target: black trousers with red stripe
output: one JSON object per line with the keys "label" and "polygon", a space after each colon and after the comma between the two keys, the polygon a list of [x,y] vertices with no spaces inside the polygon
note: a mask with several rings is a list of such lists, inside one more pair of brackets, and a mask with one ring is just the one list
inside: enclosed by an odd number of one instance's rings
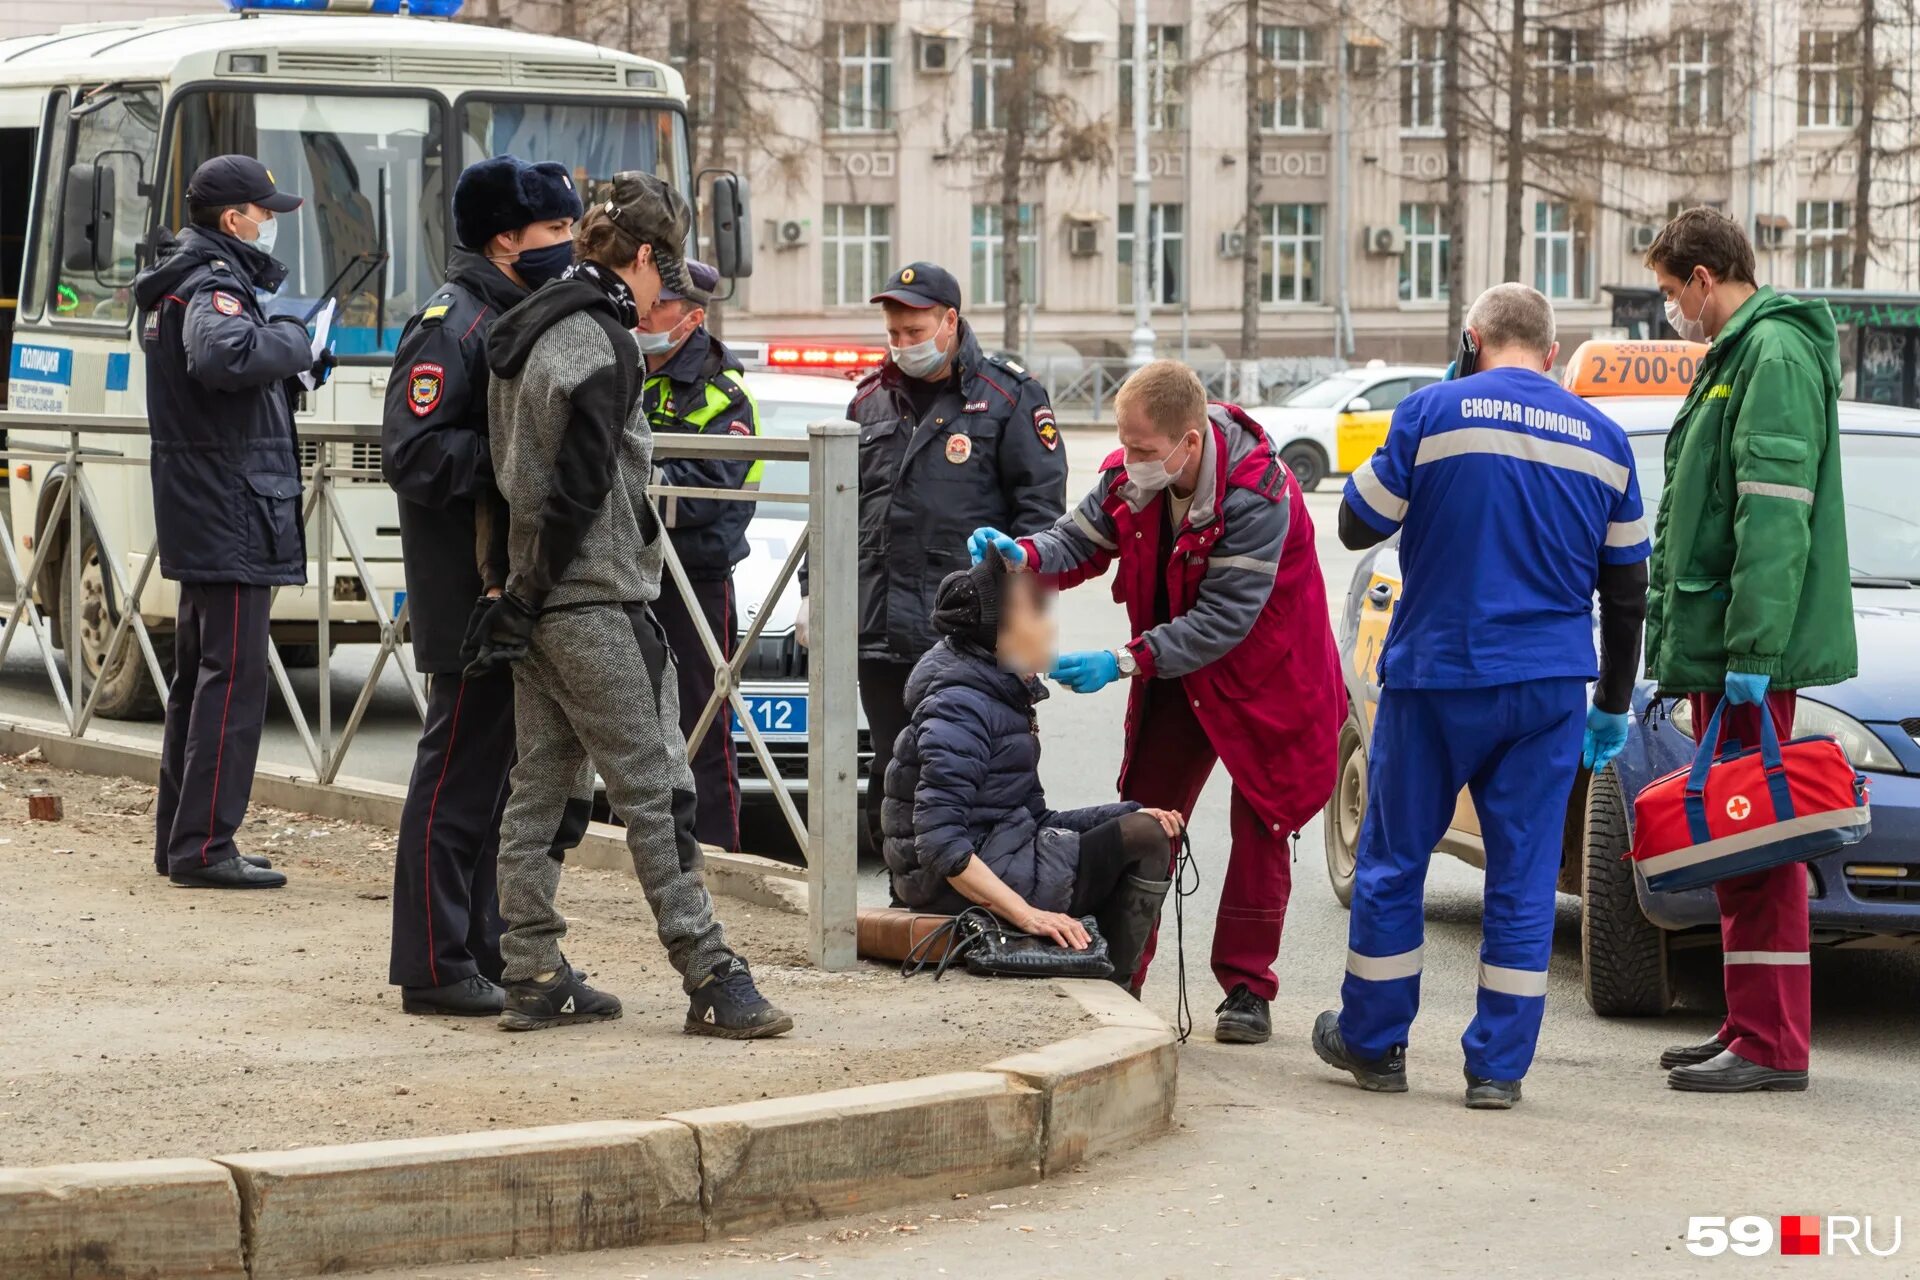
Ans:
{"label": "black trousers with red stripe", "polygon": [[155,866],[163,873],[207,866],[238,856],[233,835],[245,817],[259,749],[268,693],[268,628],[271,588],[256,585],[183,583],[179,585],[174,674],[167,699],[156,815]]}
{"label": "black trousers with red stripe", "polygon": [[[733,715],[722,706],[698,748],[687,757],[694,776],[697,797],[695,832],[700,842],[733,852],[739,849],[739,794],[735,746],[731,730]],[[676,664],[682,734],[690,735],[715,687],[713,665],[674,582],[663,574],[660,596],[650,608],[665,632]],[[732,581],[728,580],[692,580],[696,601],[724,654],[731,659],[737,642]]]}
{"label": "black trousers with red stripe", "polygon": [[499,825],[508,792],[508,776],[515,758],[514,691],[511,670],[502,670],[474,680],[452,673],[431,676],[425,722],[399,826],[394,888],[389,982],[396,986],[425,988],[451,984],[479,974],[498,982],[502,970],[496,872]]}

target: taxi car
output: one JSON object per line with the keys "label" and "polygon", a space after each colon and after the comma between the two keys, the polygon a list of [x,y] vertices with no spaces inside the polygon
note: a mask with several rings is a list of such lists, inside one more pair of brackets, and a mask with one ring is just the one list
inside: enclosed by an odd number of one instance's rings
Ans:
{"label": "taxi car", "polygon": [[[1798,704],[1794,734],[1831,734],[1872,782],[1873,832],[1865,841],[1807,864],[1813,940],[1817,946],[1920,946],[1920,666],[1911,659],[1920,649],[1920,523],[1911,514],[1920,485],[1920,412],[1845,400],[1838,415],[1861,675],[1840,685],[1805,691]],[[1646,784],[1692,760],[1694,727],[1684,700],[1663,698],[1645,676],[1636,685],[1628,742],[1617,760],[1597,776],[1581,770],[1565,815],[1559,889],[1582,899],[1582,965],[1586,999],[1595,1012],[1608,1016],[1661,1014],[1673,1003],[1668,961],[1675,947],[1718,944],[1718,912],[1711,889],[1656,894],[1624,857],[1631,841],[1632,799]],[[1347,597],[1339,637],[1351,712],[1339,738],[1339,775],[1324,826],[1329,876],[1338,899],[1350,901],[1358,839],[1365,812],[1368,746],[1379,692],[1377,661],[1402,586],[1395,538],[1371,550],[1358,566]],[[1705,347],[1677,342],[1589,342],[1575,352],[1563,380],[1570,389],[1597,404],[1627,431],[1647,509],[1656,511],[1663,483],[1665,437]],[[1485,865],[1477,817],[1464,791],[1440,849],[1474,865]]]}
{"label": "taxi car", "polygon": [[1410,392],[1438,381],[1445,375],[1444,367],[1388,364],[1375,359],[1365,366],[1331,374],[1300,386],[1275,405],[1247,408],[1247,412],[1267,430],[1274,449],[1292,470],[1303,491],[1313,491],[1328,475],[1351,473],[1384,441],[1393,410]]}

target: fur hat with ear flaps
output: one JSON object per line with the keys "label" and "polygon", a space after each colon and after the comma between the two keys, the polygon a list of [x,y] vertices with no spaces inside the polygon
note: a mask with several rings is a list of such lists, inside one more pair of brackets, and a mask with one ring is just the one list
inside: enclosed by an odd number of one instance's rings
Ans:
{"label": "fur hat with ear flaps", "polygon": [[453,200],[455,234],[460,245],[475,252],[483,250],[492,236],[540,222],[557,219],[578,219],[583,211],[581,197],[566,166],[555,162],[526,163],[513,156],[505,155],[483,160],[467,167],[457,179]]}

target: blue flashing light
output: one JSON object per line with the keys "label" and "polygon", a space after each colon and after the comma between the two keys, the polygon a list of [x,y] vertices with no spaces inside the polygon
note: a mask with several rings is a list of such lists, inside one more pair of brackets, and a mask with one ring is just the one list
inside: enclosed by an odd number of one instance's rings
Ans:
{"label": "blue flashing light", "polygon": [[465,0],[227,0],[229,9],[238,12],[318,12],[325,11],[395,15],[404,12],[415,16],[432,17],[454,17],[463,7]]}

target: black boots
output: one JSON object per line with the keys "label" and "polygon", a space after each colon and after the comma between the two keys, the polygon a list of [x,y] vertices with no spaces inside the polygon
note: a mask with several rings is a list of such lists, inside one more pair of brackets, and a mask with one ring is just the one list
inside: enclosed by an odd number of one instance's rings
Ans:
{"label": "black boots", "polygon": [[177,887],[220,889],[264,889],[283,887],[288,879],[283,873],[264,868],[247,855],[237,855],[205,867],[194,867],[169,873],[170,882]]}
{"label": "black boots", "polygon": [[1669,1086],[1679,1091],[1724,1093],[1767,1091],[1805,1091],[1808,1087],[1808,1071],[1792,1071],[1766,1067],[1726,1050],[1706,1062],[1678,1067],[1668,1073]]}
{"label": "black boots", "polygon": [[1319,1014],[1312,1031],[1312,1045],[1317,1055],[1329,1065],[1349,1073],[1362,1089],[1373,1092],[1402,1093],[1407,1091],[1404,1048],[1396,1045],[1382,1058],[1374,1060],[1361,1059],[1348,1048],[1338,1026],[1339,1012],[1331,1010]]}
{"label": "black boots", "polygon": [[1155,934],[1163,903],[1172,886],[1171,880],[1149,880],[1131,875],[1125,877],[1098,920],[1102,933],[1106,938],[1114,971],[1110,981],[1130,990],[1147,942]]}
{"label": "black boots", "polygon": [[1235,985],[1215,1011],[1217,1015],[1215,1040],[1224,1043],[1258,1044],[1267,1042],[1271,1035],[1269,1001],[1255,995],[1243,982]]}
{"label": "black boots", "polygon": [[504,989],[483,976],[476,974],[460,981],[433,987],[402,987],[402,1010],[409,1014],[456,1016],[496,1016],[503,1011],[505,999]]}

